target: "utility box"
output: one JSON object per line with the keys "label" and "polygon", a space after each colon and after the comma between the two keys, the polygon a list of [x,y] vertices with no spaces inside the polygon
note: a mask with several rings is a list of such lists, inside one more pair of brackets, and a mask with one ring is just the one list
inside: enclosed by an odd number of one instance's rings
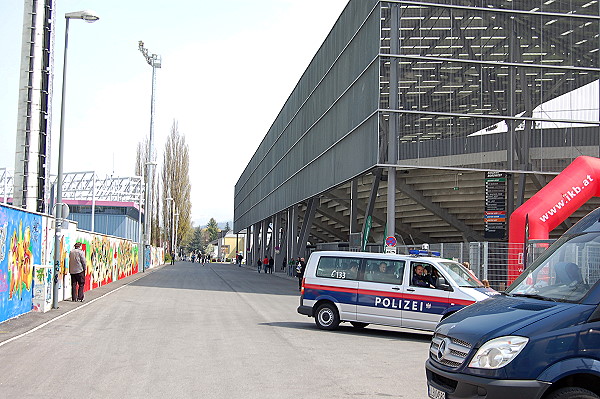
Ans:
{"label": "utility box", "polygon": [[32,310],[38,312],[46,312],[50,310],[52,306],[52,266],[34,265],[33,282],[33,287]]}

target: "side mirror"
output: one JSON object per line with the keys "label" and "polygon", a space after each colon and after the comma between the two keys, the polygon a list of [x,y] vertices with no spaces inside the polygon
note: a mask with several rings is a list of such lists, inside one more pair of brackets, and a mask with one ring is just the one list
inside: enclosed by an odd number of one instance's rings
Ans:
{"label": "side mirror", "polygon": [[446,291],[453,291],[453,290],[450,285],[446,282],[445,278],[441,277],[439,277],[437,282],[437,286],[436,288]]}

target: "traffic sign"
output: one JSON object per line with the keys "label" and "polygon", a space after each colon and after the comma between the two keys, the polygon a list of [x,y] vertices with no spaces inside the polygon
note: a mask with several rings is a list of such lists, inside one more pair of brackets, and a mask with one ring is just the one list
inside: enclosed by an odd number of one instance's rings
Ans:
{"label": "traffic sign", "polygon": [[386,246],[392,247],[395,247],[397,243],[397,241],[395,237],[393,236],[390,236],[385,239]]}

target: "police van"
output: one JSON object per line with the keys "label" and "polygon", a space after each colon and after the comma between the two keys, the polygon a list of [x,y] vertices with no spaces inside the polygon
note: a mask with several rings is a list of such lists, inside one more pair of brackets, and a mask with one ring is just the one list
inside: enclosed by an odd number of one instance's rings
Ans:
{"label": "police van", "polygon": [[411,255],[404,255],[356,252],[332,251],[313,252],[308,261],[302,283],[300,305],[297,310],[300,314],[315,318],[316,325],[321,329],[332,330],[336,329],[340,322],[350,322],[355,328],[362,328],[370,324],[393,326],[432,331],[443,317],[475,302],[483,300],[498,293],[486,287],[474,276],[472,272],[457,262],[432,256],[430,252],[417,251]]}

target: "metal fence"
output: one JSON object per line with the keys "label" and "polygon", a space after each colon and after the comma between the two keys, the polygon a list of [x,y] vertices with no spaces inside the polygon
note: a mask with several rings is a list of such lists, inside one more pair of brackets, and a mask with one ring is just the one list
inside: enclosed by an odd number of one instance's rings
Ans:
{"label": "metal fence", "polygon": [[[461,263],[468,262],[470,268],[479,279],[488,281],[491,287],[502,292],[507,287],[508,269],[508,259],[509,249],[512,245],[522,253],[523,244],[509,244],[505,242],[459,242],[457,243],[447,243],[429,244],[429,251],[434,252],[439,252],[442,258],[451,259]],[[533,242],[528,244],[526,265],[529,265],[535,259],[548,247],[548,243]],[[319,244],[309,252],[325,250],[355,251],[359,249],[349,247],[348,243],[330,243],[326,244]],[[409,254],[409,249],[420,249],[419,246],[400,246],[395,247],[398,254]],[[384,252],[384,245],[367,245],[366,252]],[[600,246],[595,253],[588,251],[583,256],[600,258]]]}
{"label": "metal fence", "polygon": [[[479,279],[488,281],[493,289],[502,291],[506,289],[506,285],[508,276],[508,259],[509,249],[514,246],[519,250],[523,250],[523,243],[509,244],[505,242],[461,242],[457,243],[450,243],[430,244],[429,249],[431,251],[439,252],[442,258],[452,259],[461,263],[468,262],[470,268]],[[526,264],[529,264],[543,252],[548,246],[548,244],[538,243],[529,243],[527,247],[527,257]],[[397,252],[408,254],[408,250],[416,248],[409,246],[399,246]]]}

